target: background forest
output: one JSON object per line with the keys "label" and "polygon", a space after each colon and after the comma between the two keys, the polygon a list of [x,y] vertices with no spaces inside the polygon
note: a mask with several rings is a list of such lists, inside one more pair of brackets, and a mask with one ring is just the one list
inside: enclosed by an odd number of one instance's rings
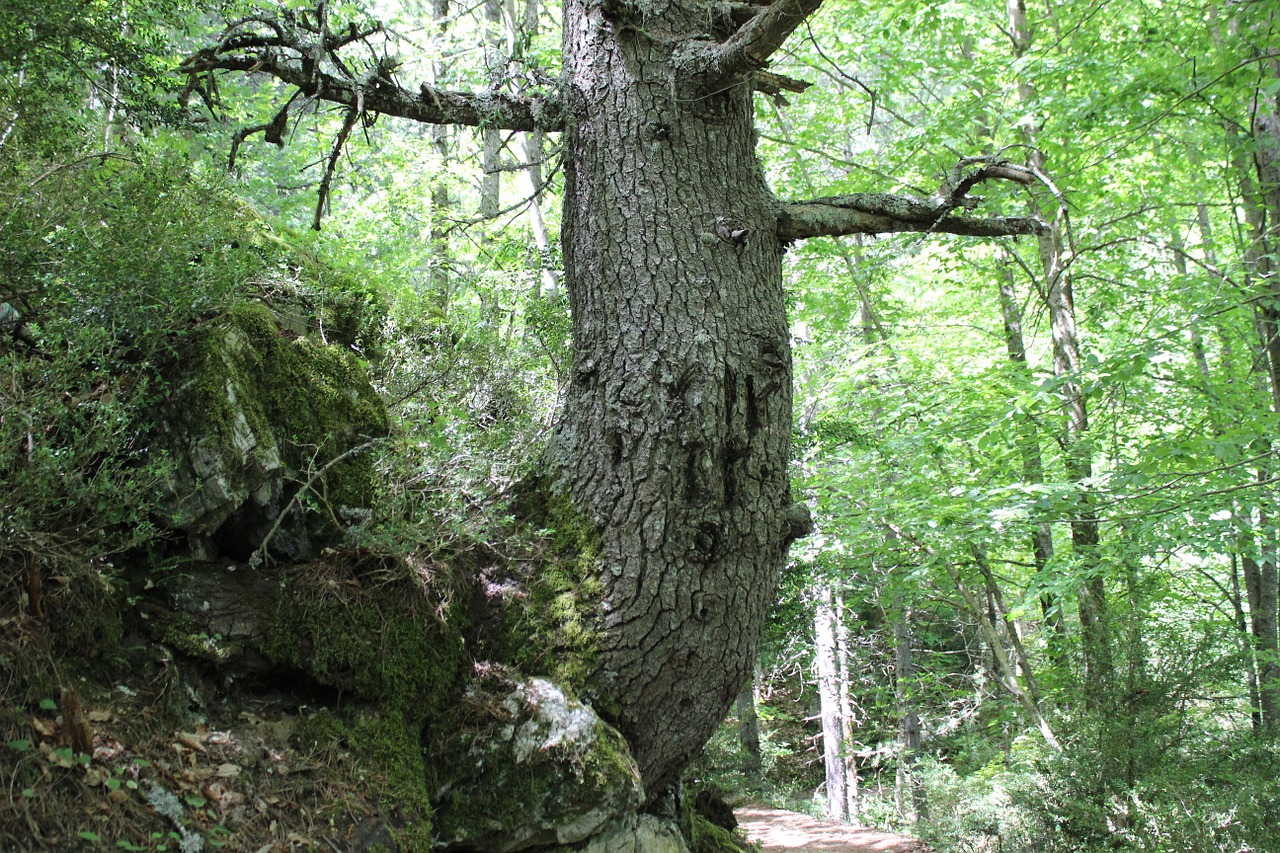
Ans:
{"label": "background forest", "polygon": [[[793,485],[814,514],[815,532],[793,546],[755,675],[694,771],[736,797],[774,800],[855,823],[903,828],[942,850],[1280,851],[1280,651],[1277,640],[1280,491],[1280,11],[1268,0],[1230,2],[846,0],[828,4],[789,41],[771,71],[813,84],[806,91],[756,95],[761,157],[773,187],[807,197],[879,190],[928,197],[965,158],[998,157],[1029,169],[1034,184],[984,185],[988,212],[1043,217],[1047,233],[1000,242],[937,234],[813,239],[791,248],[785,263],[796,381]],[[0,11],[0,564],[4,568],[0,664],[9,685],[30,683],[21,654],[42,601],[26,580],[40,556],[46,585],[106,591],[138,561],[167,559],[164,455],[150,452],[168,364],[214,315],[245,298],[348,306],[321,318],[369,373],[391,421],[369,452],[374,493],[363,516],[342,519],[347,545],[458,557],[478,543],[511,551],[509,493],[544,445],[570,372],[568,308],[559,267],[559,139],[536,132],[436,128],[388,119],[344,125],[344,112],[290,97],[269,78],[178,74],[182,60],[252,9],[168,0],[6,0]],[[461,89],[512,91],[559,76],[559,11],[554,0],[382,0],[330,10],[359,29],[380,20],[387,36],[362,56],[366,69]],[[39,811],[43,787],[21,773],[35,744],[7,719],[6,795]],[[63,637],[52,661],[104,642],[93,633]],[[44,698],[30,691],[6,700],[32,708]],[[86,820],[82,840],[107,838]]]}

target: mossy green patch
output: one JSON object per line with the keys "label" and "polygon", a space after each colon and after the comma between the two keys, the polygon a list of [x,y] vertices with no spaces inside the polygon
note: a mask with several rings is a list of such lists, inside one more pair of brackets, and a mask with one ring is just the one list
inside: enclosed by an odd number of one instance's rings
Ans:
{"label": "mossy green patch", "polygon": [[306,672],[319,682],[352,693],[359,699],[393,705],[412,705],[426,712],[439,710],[454,691],[463,654],[461,631],[466,618],[449,589],[433,589],[433,583],[444,587],[452,583],[410,559],[366,557],[355,563],[337,560],[308,564],[291,576],[262,651],[271,660]]}
{"label": "mossy green patch", "polygon": [[590,683],[597,667],[599,606],[604,592],[601,576],[601,539],[594,525],[573,504],[569,497],[559,492],[544,478],[530,478],[512,507],[516,517],[525,527],[529,536],[542,543],[531,559],[525,581],[527,599],[507,618],[506,630],[507,659],[524,673],[543,674],[590,697]]}
{"label": "mossy green patch", "polygon": [[448,578],[435,575],[411,559],[366,559],[357,561],[334,561],[310,564],[289,578],[262,652],[276,664],[304,672],[319,683],[336,688],[360,704],[353,716],[316,715],[299,736],[329,743],[345,742],[368,772],[381,795],[404,822],[397,831],[410,849],[427,849],[431,826],[427,775],[422,746],[423,731],[456,699],[464,653],[461,630],[466,621]]}
{"label": "mossy green patch", "polygon": [[[357,356],[343,347],[328,345],[316,336],[297,336],[283,331],[273,310],[258,301],[241,301],[217,318],[191,345],[183,360],[187,383],[179,395],[177,433],[198,442],[198,450],[180,451],[191,456],[202,476],[227,479],[214,493],[259,489],[264,484],[258,480],[281,466],[310,482],[308,498],[317,511],[310,514],[310,525],[322,540],[332,533],[339,509],[370,506],[376,483],[372,455],[352,451],[370,440],[388,434],[388,416]],[[204,511],[198,500],[186,512],[198,516]],[[199,521],[180,518],[179,527]]]}
{"label": "mossy green patch", "polygon": [[687,840],[691,853],[746,853],[752,849],[751,845],[737,832],[729,830],[715,824],[698,810],[693,790],[686,790],[682,799],[682,807],[680,815],[680,827]]}

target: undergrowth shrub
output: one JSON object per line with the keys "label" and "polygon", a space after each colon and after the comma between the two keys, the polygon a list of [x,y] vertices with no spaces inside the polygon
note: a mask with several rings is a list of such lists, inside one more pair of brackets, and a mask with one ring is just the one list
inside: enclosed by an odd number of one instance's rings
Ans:
{"label": "undergrowth shrub", "polygon": [[353,348],[374,350],[381,321],[364,319],[379,314],[377,287],[352,272],[332,267],[288,234],[278,234],[236,195],[232,186],[179,156],[142,151],[55,163],[33,161],[0,177],[0,301],[12,322],[0,331],[0,565],[7,585],[20,585],[18,566],[30,577],[74,577],[76,571],[104,571],[108,555],[145,546],[159,535],[161,490],[168,462],[150,443],[172,391],[166,380],[204,324],[239,298],[317,307],[311,320]]}

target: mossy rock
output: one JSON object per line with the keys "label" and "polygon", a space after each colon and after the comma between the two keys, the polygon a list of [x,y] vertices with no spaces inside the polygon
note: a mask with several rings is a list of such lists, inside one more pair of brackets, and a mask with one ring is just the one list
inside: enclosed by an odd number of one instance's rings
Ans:
{"label": "mossy rock", "polygon": [[501,636],[490,657],[508,662],[525,674],[543,675],[589,698],[593,692],[591,682],[597,668],[598,629],[603,591],[601,576],[601,541],[595,526],[544,478],[531,476],[522,484],[511,510],[528,538],[539,543],[528,559],[513,565],[519,592],[506,606]]}
{"label": "mossy rock", "polygon": [[277,666],[305,673],[308,679],[363,701],[413,708],[421,718],[437,715],[458,692],[464,653],[462,635],[466,622],[452,578],[445,569],[415,556],[401,557],[358,552],[338,552],[330,557],[302,565],[288,575],[260,651]]}
{"label": "mossy rock", "polygon": [[306,558],[340,535],[343,517],[357,515],[371,504],[375,482],[371,454],[358,450],[388,432],[388,416],[357,357],[346,348],[286,331],[276,314],[261,302],[245,301],[213,321],[189,345],[178,371],[178,387],[168,411],[158,413],[164,445],[175,465],[167,489],[170,526],[234,559],[246,558],[268,540],[273,553],[292,559]]}
{"label": "mossy rock", "polygon": [[343,743],[358,758],[393,819],[386,828],[401,850],[428,850],[433,829],[428,769],[423,752],[423,734],[457,702],[465,654],[462,637],[466,622],[453,581],[440,567],[410,558],[377,558],[367,554],[364,559],[323,561],[302,566],[287,580],[261,652],[281,670],[301,672],[308,680],[338,691],[354,710],[317,715],[298,737],[318,743]]}
{"label": "mossy rock", "polygon": [[498,853],[579,843],[638,810],[645,800],[638,769],[621,735],[598,718],[594,712],[561,687],[544,679],[524,678],[504,669],[487,669],[469,685],[457,710],[442,723],[432,753],[431,767],[435,777],[436,834],[439,845]]}
{"label": "mossy rock", "polygon": [[554,853],[692,853],[680,828],[674,821],[647,814],[641,814],[625,818],[610,825],[583,843],[554,848]]}

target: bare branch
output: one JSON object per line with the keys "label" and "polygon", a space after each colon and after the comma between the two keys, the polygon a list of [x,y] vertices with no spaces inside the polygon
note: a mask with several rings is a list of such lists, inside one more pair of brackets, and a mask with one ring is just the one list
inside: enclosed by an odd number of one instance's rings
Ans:
{"label": "bare branch", "polygon": [[681,60],[687,72],[701,81],[704,88],[710,91],[717,91],[733,85],[767,66],[769,60],[796,28],[818,10],[824,0],[776,0],[744,24],[728,40],[708,51],[705,47],[691,50]]}
{"label": "bare branch", "polygon": [[779,218],[777,236],[785,241],[821,236],[915,232],[934,232],[989,237],[1039,234],[1048,227],[1041,219],[1033,217],[973,217],[966,215],[981,203],[981,198],[967,195],[973,187],[987,180],[1004,180],[1028,186],[1041,181],[1040,175],[1024,167],[989,156],[962,159],[946,178],[936,195],[928,199],[893,194],[859,193],[785,204]]}
{"label": "bare branch", "polygon": [[357,91],[357,104],[349,109],[340,130],[333,143],[323,179],[318,192],[318,198],[313,223],[313,230],[320,231],[323,214],[328,199],[332,181],[343,146],[362,113],[362,99]]}
{"label": "bare branch", "polygon": [[810,87],[811,83],[769,72],[759,71],[753,75],[753,85],[755,90],[770,96],[778,103],[786,105],[786,100],[781,92],[786,91],[796,93],[802,93]]}
{"label": "bare branch", "polygon": [[518,97],[496,92],[468,93],[442,90],[423,84],[416,93],[397,85],[377,64],[368,74],[356,75],[338,55],[337,50],[378,33],[381,27],[359,29],[353,24],[339,34],[327,30],[327,20],[321,11],[312,23],[305,14],[280,19],[255,16],[234,22],[215,46],[202,49],[185,60],[178,71],[193,76],[215,71],[231,71],[266,74],[295,87],[308,96],[372,114],[381,114],[434,124],[454,124],[525,131],[563,129],[563,118],[558,100],[553,97]]}
{"label": "bare branch", "polygon": [[786,204],[779,217],[777,235],[781,240],[788,241],[813,237],[914,232],[934,232],[973,236],[993,237],[1038,234],[1047,227],[1041,219],[1028,217],[994,217],[978,218],[956,213],[933,202],[906,196],[887,194],[861,193]]}

